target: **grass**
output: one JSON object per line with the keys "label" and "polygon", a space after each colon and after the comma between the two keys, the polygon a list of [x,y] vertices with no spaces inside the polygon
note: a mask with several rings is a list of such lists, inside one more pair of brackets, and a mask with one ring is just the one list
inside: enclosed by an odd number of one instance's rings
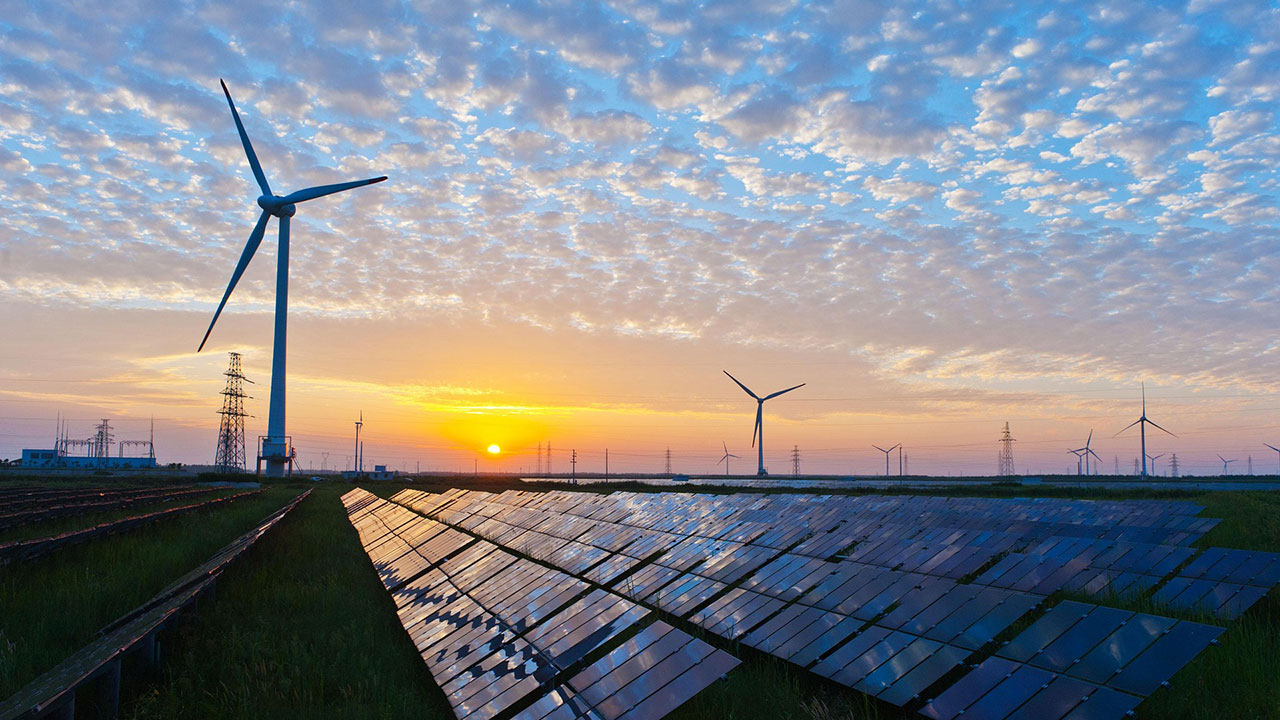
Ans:
{"label": "grass", "polygon": [[158,683],[146,690],[122,715],[135,718],[315,717],[336,718],[453,718],[453,713],[397,619],[394,603],[376,575],[337,496],[350,488],[324,483],[220,578],[216,601],[179,635]]}
{"label": "grass", "polygon": [[29,522],[0,530],[0,544],[23,540],[48,537],[105,523],[161,510],[203,502],[244,491],[235,489],[215,489],[209,492],[187,495],[116,508],[105,509],[86,513]]}
{"label": "grass", "polygon": [[219,548],[246,531],[293,496],[298,490],[280,489],[162,522],[142,529],[63,549],[32,562],[17,562],[0,567],[0,697],[7,697],[93,639],[100,628],[144,602],[173,580],[211,557]]}

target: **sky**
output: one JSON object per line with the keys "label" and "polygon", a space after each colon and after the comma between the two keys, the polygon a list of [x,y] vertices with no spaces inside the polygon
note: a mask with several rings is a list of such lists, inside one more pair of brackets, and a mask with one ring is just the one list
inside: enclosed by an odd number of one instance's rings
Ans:
{"label": "sky", "polygon": [[910,473],[993,474],[1004,422],[1011,426],[1019,472],[1075,472],[1074,455],[1091,430],[1105,469],[1133,470],[1137,428],[1113,437],[1139,415],[1144,381],[1150,417],[1178,436],[1148,433],[1158,473],[1177,452],[1183,473],[1220,473],[1218,454],[1274,472],[1280,443],[1277,161],[1280,157],[1280,10],[1271,2],[1110,3],[789,1],[681,2],[316,2],[273,7],[232,2],[0,2],[0,454],[50,445],[59,415],[78,438],[109,417],[119,439],[146,439],[152,418],[160,462],[212,463],[228,351],[242,352],[250,389],[248,442],[266,431],[276,250],[275,223],[201,354],[195,352],[257,215],[255,186],[217,80],[227,80],[274,191],[387,174],[388,182],[298,206],[290,249],[288,428],[303,468],[350,468],[355,418],[363,411],[366,463],[435,470],[532,471],[539,443],[551,443],[557,472],[577,449],[582,471],[633,471],[661,471],[669,447],[675,472],[713,473],[727,443],[734,472],[751,469],[754,402],[721,373],[726,369],[761,394],[804,382],[806,386],[765,405],[765,461],[774,474],[789,472],[795,447],[804,473],[883,473],[882,446],[903,442]]}

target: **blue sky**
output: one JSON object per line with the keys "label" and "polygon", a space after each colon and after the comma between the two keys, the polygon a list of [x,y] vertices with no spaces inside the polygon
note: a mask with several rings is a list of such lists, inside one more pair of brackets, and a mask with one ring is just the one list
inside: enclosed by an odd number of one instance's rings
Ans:
{"label": "blue sky", "polygon": [[[916,427],[920,418],[954,418],[955,427],[911,439],[942,463],[950,447],[972,443],[971,469],[988,470],[995,429],[1009,415],[1042,424],[1046,464],[1060,462],[1058,446],[1094,423],[1118,430],[1142,379],[1186,416],[1184,454],[1276,444],[1277,188],[1280,11],[1271,3],[626,2],[298,4],[268,13],[249,3],[13,4],[0,17],[0,330],[32,336],[6,351],[0,405],[13,448],[58,405],[74,417],[160,415],[185,429],[169,445],[190,462],[211,449],[208,410],[225,356],[189,357],[255,218],[254,188],[216,82],[227,79],[276,190],[387,173],[390,183],[303,207],[295,224],[291,300],[300,340],[295,408],[320,407],[303,393],[357,376],[387,397],[386,417],[410,418],[404,387],[438,413],[480,393],[496,408],[543,406],[686,417],[707,411],[690,457],[751,430],[713,371],[731,361],[782,387],[797,373],[819,390],[777,408],[793,432],[778,441],[834,449],[814,454],[814,470],[862,462],[855,428]],[[216,350],[244,349],[265,377],[273,250],[268,242],[215,332]],[[472,344],[480,354],[518,336],[529,363],[502,367],[439,353],[439,342]],[[466,456],[435,431],[386,441],[388,457]],[[416,362],[345,358],[341,337],[355,325],[367,347],[415,353]],[[546,428],[572,444],[625,443],[582,419]],[[564,371],[566,347],[613,367],[636,367],[632,378]],[[313,445],[340,442],[314,409]],[[658,399],[635,386],[667,382],[680,390]],[[345,413],[366,391],[349,388],[335,402]],[[645,448],[679,441],[653,430]]]}

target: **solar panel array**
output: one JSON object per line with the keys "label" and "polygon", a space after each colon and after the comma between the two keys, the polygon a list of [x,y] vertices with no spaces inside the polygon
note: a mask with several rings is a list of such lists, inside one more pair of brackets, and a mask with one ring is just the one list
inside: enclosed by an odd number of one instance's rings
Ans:
{"label": "solar panel array", "polygon": [[562,572],[534,562],[358,489],[342,497],[364,548],[397,606],[399,618],[459,718],[486,719],[501,715],[527,720],[590,718],[596,720],[649,720],[660,718],[736,666],[739,660],[654,618],[648,609]]}
{"label": "solar panel array", "polygon": [[1046,603],[1049,594],[1062,588],[1104,596],[1155,589],[1157,595],[1181,578],[1225,588],[1215,610],[1240,613],[1262,594],[1242,595],[1230,585],[1267,591],[1277,554],[1211,550],[1198,554],[1189,546],[1218,521],[1194,516],[1203,508],[1186,501],[1078,501],[1034,499],[655,493],[485,492],[454,490],[440,495],[405,489],[391,499],[468,535],[509,549],[627,598],[638,607],[656,608],[713,633],[785,659],[845,685],[933,718],[1119,718],[1210,644],[1223,630],[1213,626],[1075,602]]}

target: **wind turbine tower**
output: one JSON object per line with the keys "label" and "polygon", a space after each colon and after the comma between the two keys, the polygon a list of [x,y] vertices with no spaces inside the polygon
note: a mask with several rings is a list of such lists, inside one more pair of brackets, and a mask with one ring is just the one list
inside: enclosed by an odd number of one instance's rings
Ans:
{"label": "wind turbine tower", "polygon": [[1147,477],[1148,474],[1146,461],[1147,457],[1145,441],[1145,426],[1149,424],[1165,433],[1177,438],[1177,436],[1150,420],[1145,416],[1145,382],[1142,385],[1142,413],[1139,418],[1116,434],[1117,436],[1135,425],[1140,425],[1142,467],[1141,472],[1141,477]]}
{"label": "wind turbine tower", "polygon": [[757,409],[752,444],[758,449],[758,476],[768,475],[763,463],[763,442],[762,411],[764,402],[804,386],[804,383],[760,397],[729,373],[725,371],[723,372],[745,392],[757,401]]}
{"label": "wind turbine tower", "polygon": [[202,350],[230,296],[262,241],[269,219],[274,216],[279,223],[271,387],[269,404],[268,433],[263,440],[258,459],[267,461],[267,476],[282,477],[293,455],[290,437],[286,433],[285,422],[289,235],[290,221],[296,212],[296,204],[332,194],[385,181],[386,176],[303,189],[283,196],[277,196],[272,192],[226,85],[223,81],[222,87],[253,175],[261,192],[256,201],[262,212],[247,241],[224,294],[197,352]]}

